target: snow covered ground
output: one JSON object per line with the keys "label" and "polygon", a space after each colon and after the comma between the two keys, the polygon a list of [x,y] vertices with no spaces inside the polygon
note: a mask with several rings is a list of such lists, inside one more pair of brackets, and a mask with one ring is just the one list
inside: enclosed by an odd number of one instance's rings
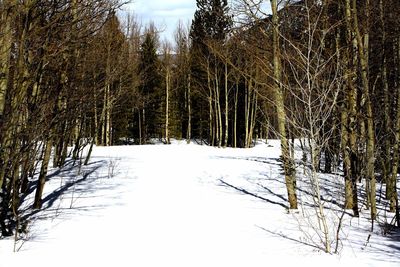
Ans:
{"label": "snow covered ground", "polygon": [[[0,241],[0,266],[139,266],[203,267],[244,266],[272,266],[276,265],[315,266],[357,265],[362,266],[400,266],[400,237],[395,234],[382,236],[383,228],[377,224],[367,243],[371,226],[368,220],[368,211],[363,210],[359,219],[344,213],[340,232],[339,253],[333,256],[322,252],[311,199],[307,191],[308,179],[299,175],[299,196],[301,209],[296,213],[288,213],[286,191],[279,161],[279,143],[275,141],[258,145],[250,149],[221,149],[176,141],[173,145],[160,145],[105,147],[96,147],[90,164],[79,169],[70,162],[64,169],[52,171],[45,188],[43,211],[36,213],[23,212],[29,219],[27,240],[16,243],[17,253],[13,253],[14,242],[10,239]],[[323,195],[334,249],[338,221],[341,214],[342,178],[334,175],[321,177]],[[389,221],[392,215],[385,212],[381,205],[379,212],[380,222]],[[32,202],[33,195],[25,199],[25,207]]]}

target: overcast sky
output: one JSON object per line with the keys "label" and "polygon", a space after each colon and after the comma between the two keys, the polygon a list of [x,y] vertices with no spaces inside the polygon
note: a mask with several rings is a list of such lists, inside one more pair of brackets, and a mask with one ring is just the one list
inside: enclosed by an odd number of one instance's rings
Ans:
{"label": "overcast sky", "polygon": [[196,9],[196,0],[133,0],[133,2],[125,7],[123,8],[126,10],[132,10],[145,25],[150,21],[154,21],[158,29],[165,30],[161,35],[161,40],[165,39],[174,40],[173,35],[177,25],[178,21],[181,20],[185,25],[192,20],[194,13]]}

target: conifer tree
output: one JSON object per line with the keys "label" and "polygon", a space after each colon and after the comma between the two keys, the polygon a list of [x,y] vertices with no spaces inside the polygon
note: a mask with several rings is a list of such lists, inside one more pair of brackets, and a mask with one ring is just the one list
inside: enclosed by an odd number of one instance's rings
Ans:
{"label": "conifer tree", "polygon": [[140,89],[143,99],[143,108],[141,112],[141,125],[142,133],[141,135],[144,141],[151,137],[157,137],[157,134],[161,134],[159,125],[162,118],[160,112],[161,95],[160,97],[161,84],[160,65],[157,53],[157,39],[156,32],[150,28],[146,33],[140,49],[139,67],[138,72],[141,79]]}

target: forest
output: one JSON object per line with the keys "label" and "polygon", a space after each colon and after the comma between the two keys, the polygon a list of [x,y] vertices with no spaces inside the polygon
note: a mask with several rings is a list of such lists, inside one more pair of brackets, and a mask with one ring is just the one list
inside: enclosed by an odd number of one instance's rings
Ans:
{"label": "forest", "polygon": [[[345,201],[339,204],[357,218],[361,208],[369,209],[372,226],[377,218],[377,188],[384,186],[389,212],[394,215],[393,225],[400,226],[400,215],[397,186],[400,156],[400,0],[286,0],[196,0],[197,8],[190,26],[179,22],[173,37],[160,41],[160,30],[152,23],[145,25],[133,14],[120,14],[125,2],[116,0],[0,0],[0,221],[2,238],[15,235],[24,225],[19,209],[26,195],[35,192],[33,210],[40,210],[49,168],[62,168],[70,158],[77,164],[87,165],[94,147],[151,144],[156,140],[168,144],[174,139],[222,148],[250,148],[259,140],[280,139],[282,179],[286,187],[289,210],[298,210],[298,192],[296,173],[299,165],[306,167],[312,182],[319,219],[324,222],[323,202],[319,190],[319,173],[339,173],[343,176]],[[361,203],[358,189],[361,183],[365,185],[366,201]],[[302,150],[301,163],[295,157],[295,147],[298,142]],[[333,251],[326,242],[326,252]]]}

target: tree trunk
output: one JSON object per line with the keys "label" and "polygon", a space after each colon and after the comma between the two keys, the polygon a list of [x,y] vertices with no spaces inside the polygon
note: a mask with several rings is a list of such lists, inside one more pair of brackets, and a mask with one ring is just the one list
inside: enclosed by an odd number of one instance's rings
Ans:
{"label": "tree trunk", "polygon": [[47,141],[44,149],[45,149],[44,155],[38,180],[37,185],[35,196],[34,203],[33,205],[34,209],[40,209],[42,206],[42,196],[47,174],[48,166],[50,159],[53,141],[51,136],[49,136]]}
{"label": "tree trunk", "polygon": [[94,142],[95,141],[91,140],[89,150],[85,160],[84,165],[88,165],[89,161],[91,157],[91,156],[93,150]]}
{"label": "tree trunk", "polygon": [[281,86],[281,66],[279,48],[279,22],[277,6],[277,0],[270,0],[271,4],[272,14],[273,28],[273,46],[274,54],[273,58],[274,72],[274,87],[275,103],[277,111],[278,121],[278,129],[281,141],[281,145],[283,164],[285,175],[285,179],[290,207],[290,209],[297,209],[297,199],[296,188],[295,173],[293,169],[293,164],[289,154],[289,146],[288,141],[286,135],[286,116],[285,111],[283,94]]}
{"label": "tree trunk", "polygon": [[225,148],[228,144],[229,128],[229,118],[228,114],[229,110],[228,101],[228,64],[226,61],[225,66],[225,131],[224,142],[224,146]]}
{"label": "tree trunk", "polygon": [[209,141],[210,145],[214,145],[214,141],[213,120],[213,114],[212,99],[213,97],[211,85],[210,71],[209,64],[209,58],[207,61],[207,83],[209,91],[208,101],[209,107]]}
{"label": "tree trunk", "polygon": [[110,84],[107,84],[106,89],[106,108],[105,127],[105,146],[111,146],[111,136],[112,132],[111,129],[111,110],[110,91]]}
{"label": "tree trunk", "polygon": [[215,88],[214,86],[215,91],[216,111],[217,131],[217,135],[218,147],[221,147],[222,145],[222,138],[223,134],[222,123],[222,117],[220,99],[220,90],[219,85],[220,87],[219,80],[217,66],[215,66]]}
{"label": "tree trunk", "polygon": [[[59,138],[56,144],[54,144],[55,148],[55,150],[53,160],[53,167],[60,167],[65,164],[64,163],[63,153],[64,145],[67,141],[68,143],[67,137],[68,135],[67,122],[64,122],[55,130],[59,132],[58,133]],[[63,107],[58,107],[61,108]]]}
{"label": "tree trunk", "polygon": [[[387,70],[387,61],[385,45],[386,39],[385,18],[384,11],[383,0],[380,0],[379,5],[380,14],[380,18],[383,30],[382,31],[382,61],[381,72],[383,85],[384,103],[384,110],[385,112],[384,117],[384,121],[385,129],[391,129],[390,111],[389,98],[389,88]],[[384,158],[382,162],[382,170],[383,182],[387,183],[390,178],[390,163],[391,157],[390,136],[386,136],[384,144]],[[386,189],[390,188],[387,185]],[[386,196],[388,193],[386,190]]]}
{"label": "tree trunk", "polygon": [[100,117],[100,125],[99,125],[101,128],[100,139],[100,143],[101,145],[105,145],[105,139],[106,131],[105,133],[106,125],[106,121],[107,103],[107,89],[106,91],[107,86],[105,86],[103,94],[103,102],[102,111]]}
{"label": "tree trunk", "polygon": [[356,79],[355,72],[356,58],[351,52],[352,46],[356,47],[356,40],[353,38],[352,19],[350,0],[346,0],[345,18],[346,20],[346,35],[348,48],[345,52],[345,58],[347,82],[347,90],[346,94],[347,108],[347,120],[344,125],[349,130],[346,130],[348,134],[347,144],[343,147],[344,151],[346,169],[345,178],[345,209],[353,209],[354,216],[359,217],[358,206],[357,181],[358,174],[357,173],[357,163],[358,159],[357,148],[357,129],[356,131],[357,123],[357,91],[354,84]]}
{"label": "tree trunk", "polygon": [[188,92],[187,93],[187,104],[188,118],[187,135],[187,143],[189,144],[191,140],[191,127],[192,129],[191,122],[191,86],[191,76],[192,75],[188,74],[188,81],[187,88]]}
{"label": "tree trunk", "polygon": [[148,138],[148,132],[146,122],[146,110],[144,107],[142,110],[142,129],[143,133],[142,138],[143,136],[143,140],[142,144],[145,144],[147,142]]}
{"label": "tree trunk", "polygon": [[[2,12],[0,19],[0,22],[3,23],[2,28],[0,31],[0,127],[2,123],[2,117],[4,112],[6,97],[6,92],[8,83],[9,75],[9,65],[10,57],[12,42],[12,33],[11,26],[12,22],[11,17],[11,12]],[[3,9],[9,11],[10,7],[14,5],[13,2],[17,2],[15,0],[13,1],[5,1]],[[1,185],[2,181],[0,181],[0,189]]]}
{"label": "tree trunk", "polygon": [[138,124],[139,140],[139,145],[142,145],[142,127],[141,112],[142,112],[140,108],[138,111]]}
{"label": "tree trunk", "polygon": [[[400,141],[400,85],[398,85],[397,92],[397,104],[395,134],[395,138],[393,147],[392,172],[390,178],[387,182],[387,198],[390,203],[390,212],[399,212],[397,205],[398,198],[397,193],[397,185],[396,187],[398,173],[399,163],[400,155],[399,157]],[[398,56],[400,60],[400,38],[398,41]],[[398,223],[400,223],[399,218],[398,219]]]}
{"label": "tree trunk", "polygon": [[234,118],[233,135],[233,145],[235,149],[237,146],[237,113],[238,99],[239,83],[237,80],[236,85],[235,95],[234,108]]}
{"label": "tree trunk", "polygon": [[248,140],[249,138],[249,122],[250,106],[249,95],[250,95],[252,83],[250,78],[250,80],[246,82],[247,86],[245,86],[245,103],[244,107],[245,111],[245,148],[249,148]]}
{"label": "tree trunk", "polygon": [[76,120],[77,125],[75,127],[77,130],[73,153],[73,158],[74,162],[79,159],[79,154],[81,147],[81,142],[83,131],[84,119],[82,118]]}
{"label": "tree trunk", "polygon": [[170,76],[169,70],[167,68],[166,75],[166,102],[165,127],[165,139],[167,144],[170,144],[169,133],[169,96]]}
{"label": "tree trunk", "polygon": [[[367,178],[370,182],[370,186],[371,214],[371,219],[374,220],[376,219],[376,192],[375,167],[375,136],[373,120],[373,116],[372,105],[370,99],[368,69],[368,56],[367,49],[369,48],[364,45],[369,43],[367,42],[365,43],[363,42],[358,24],[357,1],[353,0],[352,4],[354,27],[355,34],[357,39],[358,49],[358,54],[360,58],[361,69],[361,73],[363,88],[363,94],[366,102],[367,128],[367,171],[366,169]],[[364,38],[368,41],[368,33],[366,33]],[[368,10],[369,6],[369,1],[367,1],[367,5],[366,9]]]}
{"label": "tree trunk", "polygon": [[[97,91],[93,90],[93,98],[94,116],[94,143],[97,145],[99,145],[98,135],[99,133],[98,128],[99,130],[98,118],[97,101],[97,97],[96,92]],[[94,80],[94,77],[93,78]]]}
{"label": "tree trunk", "polygon": [[251,100],[249,106],[250,106],[250,110],[249,114],[250,120],[249,118],[250,123],[249,127],[247,145],[248,143],[248,147],[251,147],[253,139],[255,125],[256,115],[257,106],[258,106],[257,94],[255,89],[253,89],[250,98]]}
{"label": "tree trunk", "polygon": [[343,166],[345,181],[345,192],[344,209],[352,209],[353,205],[352,187],[351,176],[351,168],[350,151],[348,141],[349,134],[348,131],[348,115],[347,108],[343,102],[341,116],[341,144],[343,156]]}
{"label": "tree trunk", "polygon": [[[65,163],[66,159],[68,155],[68,145],[71,138],[71,134],[70,131],[67,130],[66,134],[66,138],[64,142],[63,143],[62,151],[61,152],[61,156],[59,160],[59,167],[63,166]],[[68,125],[68,122],[67,123]]]}

